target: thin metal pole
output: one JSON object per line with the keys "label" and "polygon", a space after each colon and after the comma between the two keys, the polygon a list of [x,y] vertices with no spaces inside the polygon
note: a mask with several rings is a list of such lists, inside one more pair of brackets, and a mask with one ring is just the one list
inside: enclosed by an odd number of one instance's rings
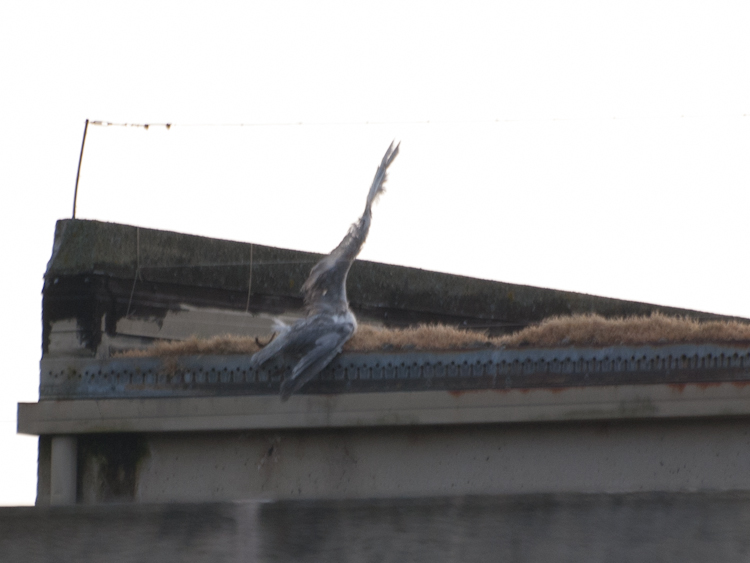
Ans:
{"label": "thin metal pole", "polygon": [[90,120],[86,119],[81,148],[79,159],[76,181],[75,186],[73,208],[72,218],[75,220],[76,216],[77,196],[80,174],[82,160],[87,132],[89,121]]}

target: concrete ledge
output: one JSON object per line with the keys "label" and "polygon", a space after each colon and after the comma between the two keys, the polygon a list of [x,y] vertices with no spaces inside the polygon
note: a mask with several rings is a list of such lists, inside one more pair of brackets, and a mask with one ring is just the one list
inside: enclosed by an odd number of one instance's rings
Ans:
{"label": "concrete ledge", "polygon": [[207,503],[187,505],[117,505],[38,508],[0,508],[0,552],[3,561],[18,563],[84,563],[91,562],[126,563],[136,562],[185,563],[202,562],[221,563],[255,561],[254,537],[257,503]]}
{"label": "concrete ledge", "polygon": [[294,396],[284,404],[275,396],[75,400],[41,401],[37,403],[20,403],[18,409],[18,432],[32,435],[110,432],[152,432],[397,426],[655,418],[750,416],[750,385],[744,382],[659,385],[621,385],[554,389],[531,389],[373,393]]}
{"label": "concrete ledge", "polygon": [[123,505],[53,508],[0,508],[0,551],[4,560],[22,563],[155,562],[323,562],[406,561],[418,563],[510,561],[583,562],[745,562],[750,551],[750,496],[746,493],[652,493],[619,495],[528,495],[344,501],[289,501],[265,503],[214,503],[171,505]]}

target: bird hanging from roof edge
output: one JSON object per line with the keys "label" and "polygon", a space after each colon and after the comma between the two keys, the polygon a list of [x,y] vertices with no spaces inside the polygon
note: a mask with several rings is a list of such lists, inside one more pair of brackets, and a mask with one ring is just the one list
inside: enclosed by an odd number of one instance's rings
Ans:
{"label": "bird hanging from roof edge", "polygon": [[302,287],[306,316],[290,326],[278,325],[279,333],[270,343],[253,355],[250,361],[250,367],[256,369],[271,359],[280,356],[297,360],[290,375],[282,381],[280,391],[282,401],[286,401],[290,396],[321,371],[341,352],[343,346],[353,335],[357,326],[356,318],[349,307],[346,291],[346,280],[350,267],[359,253],[368,235],[372,214],[371,205],[384,190],[388,168],[398,154],[400,144],[395,146],[392,141],[377,170],[368,194],[364,213],[357,222],[353,224],[341,242],[333,251],[314,266]]}

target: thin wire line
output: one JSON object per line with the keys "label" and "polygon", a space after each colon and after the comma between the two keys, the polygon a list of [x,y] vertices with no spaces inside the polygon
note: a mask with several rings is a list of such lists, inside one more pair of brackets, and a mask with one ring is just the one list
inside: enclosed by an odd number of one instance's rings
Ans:
{"label": "thin wire line", "polygon": [[75,185],[72,218],[76,219],[77,200],[80,176],[82,161],[89,122],[90,120],[86,119],[79,158]]}
{"label": "thin wire line", "polygon": [[136,226],[136,269],[127,309],[125,317],[130,319],[130,310],[133,298],[137,280],[140,276],[141,267],[140,266],[140,253],[139,249],[140,245],[140,228]]}
{"label": "thin wire line", "polygon": [[693,119],[725,119],[741,117],[745,118],[750,114],[744,113],[718,116],[684,115],[639,116],[568,117],[554,118],[506,118],[471,120],[420,120],[368,121],[286,122],[217,123],[173,123],[169,122],[157,123],[117,123],[100,120],[90,121],[90,125],[105,127],[126,127],[143,128],[147,130],[152,127],[164,127],[168,129],[175,127],[284,127],[311,126],[338,126],[423,125],[475,125],[499,123],[528,122],[561,122],[584,121],[615,121],[648,120]]}
{"label": "thin wire line", "polygon": [[250,299],[252,291],[252,285],[253,261],[253,251],[254,245],[250,243],[250,263],[248,285],[248,292],[245,312],[248,312],[249,310]]}

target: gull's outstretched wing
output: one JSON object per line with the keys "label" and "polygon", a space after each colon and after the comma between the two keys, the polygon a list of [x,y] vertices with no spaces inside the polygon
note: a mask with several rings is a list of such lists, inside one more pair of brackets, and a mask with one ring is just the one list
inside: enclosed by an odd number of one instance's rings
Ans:
{"label": "gull's outstretched wing", "polygon": [[282,401],[286,401],[291,395],[326,367],[341,350],[346,341],[350,338],[354,331],[353,325],[342,326],[338,325],[333,331],[323,335],[316,340],[314,348],[304,355],[294,367],[291,376],[282,381],[280,392]]}
{"label": "gull's outstretched wing", "polygon": [[332,317],[323,313],[302,319],[278,336],[265,347],[253,355],[249,365],[255,370],[274,357],[283,357],[292,361],[297,360],[290,377],[285,379],[281,388],[282,400],[286,400],[294,392],[318,373],[340,352],[342,347],[354,333],[356,326],[353,316],[349,319],[344,317]]}
{"label": "gull's outstretched wing", "polygon": [[346,277],[352,263],[359,253],[368,235],[372,214],[372,204],[384,190],[384,185],[387,179],[387,169],[399,153],[399,146],[392,142],[385,154],[377,170],[368,194],[364,212],[357,223],[353,224],[341,242],[331,253],[316,264],[301,289],[304,295],[305,305],[311,313],[319,312],[340,313],[347,309],[346,288]]}
{"label": "gull's outstretched wing", "polygon": [[273,357],[279,354],[290,344],[290,340],[288,337],[290,331],[286,331],[286,332],[276,337],[267,345],[253,355],[250,360],[249,367],[257,369]]}

